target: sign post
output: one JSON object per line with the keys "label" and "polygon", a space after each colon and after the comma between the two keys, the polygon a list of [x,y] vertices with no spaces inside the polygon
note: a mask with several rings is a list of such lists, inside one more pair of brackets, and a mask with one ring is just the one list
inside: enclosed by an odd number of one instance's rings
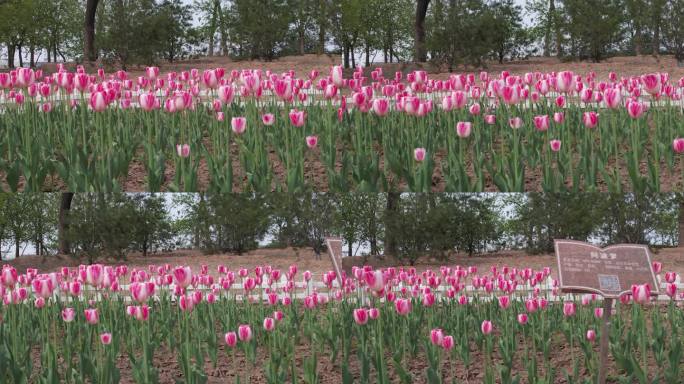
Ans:
{"label": "sign post", "polygon": [[655,274],[653,270],[650,253],[647,245],[623,244],[600,248],[587,243],[569,240],[555,240],[554,244],[558,265],[558,274],[561,291],[567,293],[595,293],[603,296],[603,314],[600,341],[600,353],[599,384],[605,384],[606,380],[609,349],[608,334],[610,330],[610,320],[614,299],[618,298],[623,294],[631,292],[632,285],[649,284],[651,288],[651,295],[658,295],[659,288]]}
{"label": "sign post", "polygon": [[342,239],[338,238],[326,238],[325,240],[329,256],[330,256],[334,269],[337,275],[337,279],[341,288],[342,286],[342,255],[343,243]]}

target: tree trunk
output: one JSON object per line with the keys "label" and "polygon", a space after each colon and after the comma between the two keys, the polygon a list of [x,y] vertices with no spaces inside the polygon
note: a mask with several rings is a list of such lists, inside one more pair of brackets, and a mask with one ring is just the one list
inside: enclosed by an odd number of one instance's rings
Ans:
{"label": "tree trunk", "polygon": [[562,35],[560,25],[560,21],[556,11],[555,0],[550,0],[549,7],[549,13],[555,30],[555,34],[556,56],[560,58],[563,56],[562,41]]}
{"label": "tree trunk", "polygon": [[15,259],[18,259],[20,256],[20,240],[18,235],[16,233],[15,236]]}
{"label": "tree trunk", "polygon": [[33,44],[31,44],[30,49],[30,67],[33,68],[35,67],[35,48]]}
{"label": "tree trunk", "polygon": [[415,27],[415,53],[414,60],[417,62],[423,62],[427,61],[427,53],[425,43],[425,20],[430,0],[417,0],[416,4]]}
{"label": "tree trunk", "polygon": [[681,200],[679,206],[679,233],[678,246],[680,247],[684,247],[684,200]]}
{"label": "tree trunk", "polygon": [[17,47],[17,51],[19,58],[19,66],[20,68],[23,67],[23,60],[22,49],[22,45],[18,45]]}
{"label": "tree trunk", "polygon": [[7,58],[8,62],[8,68],[12,69],[15,68],[14,62],[15,52],[16,48],[14,44],[8,43],[7,46],[7,50],[8,54]]}
{"label": "tree trunk", "polygon": [[58,224],[59,253],[65,255],[70,254],[70,245],[68,239],[67,233],[69,226],[69,220],[68,215],[71,208],[71,204],[74,196],[74,192],[64,192],[61,196],[61,200],[59,213]]}
{"label": "tree trunk", "polygon": [[300,55],[304,55],[305,53],[305,32],[303,28],[299,28],[298,33],[299,53]]}
{"label": "tree trunk", "polygon": [[355,53],[355,49],[353,45],[350,46],[350,50],[351,64],[352,68],[356,68]]}
{"label": "tree trunk", "polygon": [[344,68],[349,68],[350,63],[350,59],[349,56],[350,56],[349,52],[349,48],[348,44],[345,44],[344,47],[343,59],[344,63]]}
{"label": "tree trunk", "polygon": [[228,39],[227,32],[225,29],[225,25],[223,12],[221,6],[220,0],[215,0],[216,12],[218,19],[218,27],[220,36],[221,52],[222,56],[228,56]]}
{"label": "tree trunk", "polygon": [[85,15],[84,30],[84,60],[91,61],[95,61],[97,58],[97,53],[95,47],[95,24],[96,12],[99,0],[87,0],[86,3]]}
{"label": "tree trunk", "polygon": [[390,222],[396,219],[395,216],[398,210],[399,206],[400,192],[392,191],[387,193],[386,209],[385,214],[386,219],[385,228],[385,254],[392,256],[396,256],[396,241],[393,231],[392,233],[393,223]]}
{"label": "tree trunk", "polygon": [[365,48],[365,65],[366,67],[370,67],[370,46],[367,42]]}

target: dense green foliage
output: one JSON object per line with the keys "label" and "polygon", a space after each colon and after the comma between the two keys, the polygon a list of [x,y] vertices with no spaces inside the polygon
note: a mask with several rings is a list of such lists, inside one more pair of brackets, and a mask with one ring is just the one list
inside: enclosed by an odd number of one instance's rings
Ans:
{"label": "dense green foliage", "polygon": [[[97,8],[95,48],[100,58],[125,66],[134,63],[151,63],[200,55],[228,55],[238,58],[273,59],[281,55],[331,52],[343,54],[345,67],[381,60],[388,62],[413,59],[416,22],[416,0],[195,0],[191,3],[179,0],[102,0]],[[428,59],[451,69],[460,64],[481,66],[488,60],[502,61],[540,53],[566,58],[599,60],[614,54],[672,53],[684,61],[684,3],[679,0],[531,0],[521,7],[512,0],[429,0],[424,26]],[[9,64],[43,62],[72,60],[83,56],[84,0],[7,0],[0,3],[0,40]]]}
{"label": "dense green foliage", "polygon": [[[91,261],[103,257],[124,258],[130,251],[145,254],[177,248],[200,249],[208,253],[220,252],[243,253],[261,246],[284,247],[310,247],[323,252],[325,236],[338,236],[344,239],[347,255],[378,255],[390,253],[408,263],[414,263],[419,257],[428,255],[440,259],[453,252],[472,254],[521,249],[531,252],[551,252],[555,238],[566,238],[606,244],[625,243],[641,243],[670,247],[678,242],[679,196],[672,194],[649,195],[571,194],[380,194],[373,193],[319,194],[269,193],[265,194],[114,194],[82,193],[75,195],[68,216],[67,236],[73,254]],[[17,257],[28,244],[46,255],[57,252],[59,194],[47,193],[0,194],[0,241],[6,254],[15,249]]]}

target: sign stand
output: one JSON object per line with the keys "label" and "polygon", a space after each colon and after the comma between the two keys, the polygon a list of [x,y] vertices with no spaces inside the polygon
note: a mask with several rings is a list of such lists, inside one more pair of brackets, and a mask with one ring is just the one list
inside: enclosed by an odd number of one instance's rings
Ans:
{"label": "sign stand", "polygon": [[632,285],[648,283],[652,287],[651,295],[658,295],[659,291],[658,281],[652,267],[650,252],[648,246],[632,244],[622,244],[601,248],[595,246],[588,243],[570,240],[555,240],[554,244],[558,265],[558,277],[561,290],[566,293],[589,293],[600,294],[603,298],[603,311],[599,344],[600,352],[600,362],[598,384],[606,384],[608,367],[610,322],[614,300],[624,294],[629,294]]}
{"label": "sign stand", "polygon": [[337,278],[340,287],[341,289],[343,284],[342,273],[342,250],[343,240],[339,238],[331,238],[325,238],[328,253],[331,259]]}
{"label": "sign stand", "polygon": [[609,346],[610,318],[614,299],[610,298],[604,298],[603,303],[603,312],[601,328],[600,345],[600,358],[599,375],[598,384],[606,384],[608,366]]}

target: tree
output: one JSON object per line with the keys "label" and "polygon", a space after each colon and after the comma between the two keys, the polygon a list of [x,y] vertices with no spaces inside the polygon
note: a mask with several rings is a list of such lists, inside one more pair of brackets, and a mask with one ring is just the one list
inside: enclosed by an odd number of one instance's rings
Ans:
{"label": "tree", "polygon": [[86,0],[84,29],[84,59],[90,61],[95,61],[97,58],[97,52],[95,46],[95,25],[96,13],[99,2],[99,0]]}
{"label": "tree", "polygon": [[427,59],[425,21],[430,0],[417,0],[416,3],[415,26],[415,62],[425,62]]}
{"label": "tree", "polygon": [[285,43],[291,20],[287,0],[233,0],[229,9],[228,23],[232,38],[233,49],[237,57],[271,60],[277,57],[285,47]]}
{"label": "tree", "polygon": [[572,45],[570,49],[572,55],[578,58],[590,58],[595,62],[599,62],[610,52],[616,49],[623,36],[622,29],[624,18],[623,7],[620,0],[564,0],[564,10],[566,17],[565,26],[571,38]]}
{"label": "tree", "polygon": [[684,66],[684,0],[668,0],[666,4],[666,9],[665,13],[668,14],[668,22],[663,27],[664,43],[668,50],[674,54],[679,66]]}
{"label": "tree", "polygon": [[152,194],[136,194],[131,197],[134,211],[133,220],[131,224],[133,227],[132,248],[141,252],[144,258],[151,251],[165,247],[171,240],[174,234],[164,199],[162,195]]}
{"label": "tree", "polygon": [[74,192],[64,192],[60,194],[60,203],[58,225],[58,233],[59,245],[58,252],[65,255],[70,253],[71,249],[67,234],[69,231],[69,214],[74,195]]}
{"label": "tree", "polygon": [[492,21],[490,25],[489,33],[496,57],[501,65],[507,57],[511,59],[526,56],[527,52],[526,48],[531,44],[527,30],[522,26],[521,11],[520,6],[515,5],[513,0],[494,1],[488,6]]}

